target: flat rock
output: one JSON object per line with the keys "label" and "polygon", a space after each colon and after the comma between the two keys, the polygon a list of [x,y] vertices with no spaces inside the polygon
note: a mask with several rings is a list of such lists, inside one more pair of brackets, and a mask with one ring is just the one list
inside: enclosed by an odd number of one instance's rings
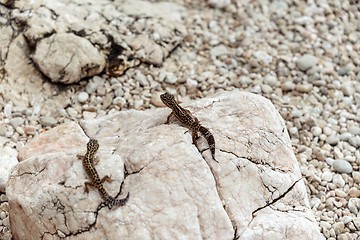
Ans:
{"label": "flat rock", "polygon": [[318,60],[318,58],[314,56],[309,54],[306,54],[297,59],[296,63],[298,67],[301,71],[306,71],[317,64]]}
{"label": "flat rock", "polygon": [[[192,142],[191,137],[186,128],[176,123],[164,124],[170,112],[168,108],[139,111],[132,110],[76,123],[63,124],[37,136],[25,146],[18,156],[21,161],[14,169],[6,187],[9,203],[10,224],[15,239],[50,239],[66,236],[70,239],[233,239],[297,239],[324,239],[320,233],[309,205],[304,183],[286,131],[281,118],[269,100],[254,94],[232,91],[184,104],[214,135],[216,142],[216,163],[208,150],[201,154]],[[75,154],[85,154],[88,137],[98,139],[100,146],[97,156],[100,161],[96,167],[100,176],[111,175],[113,182],[103,184],[111,196],[131,194],[125,206],[109,209],[102,204],[102,200],[97,190],[93,189],[87,194],[83,192],[83,183],[88,180],[81,162]],[[202,137],[198,141],[198,149],[206,149],[206,141]]]}

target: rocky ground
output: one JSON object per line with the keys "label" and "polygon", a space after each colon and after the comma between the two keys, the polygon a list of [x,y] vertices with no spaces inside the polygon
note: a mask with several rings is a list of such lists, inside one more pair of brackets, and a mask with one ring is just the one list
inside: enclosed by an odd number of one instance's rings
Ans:
{"label": "rocky ground", "polygon": [[[360,5],[359,1],[289,1],[241,1],[219,0],[198,1],[176,0],[178,4],[185,6],[188,13],[184,19],[187,34],[177,48],[172,51],[161,67],[144,64],[128,70],[123,76],[113,77],[103,74],[82,81],[78,84],[64,86],[47,82],[41,82],[43,88],[41,100],[37,99],[26,104],[20,99],[4,92],[8,84],[15,96],[27,99],[26,91],[22,92],[23,86],[19,86],[8,81],[5,62],[1,62],[1,85],[0,142],[3,157],[11,156],[36,135],[64,122],[97,117],[125,109],[147,109],[161,106],[158,95],[166,90],[178,95],[180,101],[208,96],[216,92],[237,88],[265,96],[272,101],[285,120],[302,173],[306,181],[311,205],[322,232],[327,239],[360,239],[360,172],[360,125]],[[2,193],[0,197],[0,236],[4,239],[10,239],[6,194]],[[0,5],[2,15],[0,23],[5,26],[7,9]],[[5,51],[1,51],[1,60],[6,59]],[[43,100],[51,99],[52,105]],[[27,88],[35,87],[39,86],[30,84]]]}

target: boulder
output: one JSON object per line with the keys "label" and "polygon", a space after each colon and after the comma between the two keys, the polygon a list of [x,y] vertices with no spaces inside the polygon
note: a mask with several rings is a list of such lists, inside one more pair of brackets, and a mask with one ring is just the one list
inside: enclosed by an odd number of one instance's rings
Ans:
{"label": "boulder", "polygon": [[[216,158],[218,162],[214,161],[203,138],[198,139],[198,146],[202,153],[192,143],[191,134],[175,121],[169,124],[164,124],[170,112],[168,108],[139,111],[131,110],[90,120],[63,124],[37,136],[19,152],[20,163],[13,169],[6,188],[9,204],[10,222],[14,239],[57,239],[66,237],[73,239],[253,239],[304,239],[323,239],[309,205],[304,183],[282,119],[269,100],[257,95],[233,90],[181,105],[190,110],[213,134],[216,142]],[[110,209],[105,206],[97,190],[91,188],[89,193],[84,193],[83,185],[88,179],[80,161],[75,155],[85,153],[88,138],[98,139],[100,146],[97,155],[99,163],[95,166],[101,176],[110,175],[114,182],[104,184],[105,189],[113,196],[121,198],[129,192],[130,196],[126,205]]]}

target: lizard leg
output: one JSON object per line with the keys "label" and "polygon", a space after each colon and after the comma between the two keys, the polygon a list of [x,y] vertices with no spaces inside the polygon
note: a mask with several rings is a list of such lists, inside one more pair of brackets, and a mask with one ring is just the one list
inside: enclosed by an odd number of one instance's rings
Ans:
{"label": "lizard leg", "polygon": [[173,115],[174,114],[173,111],[168,115],[167,120],[165,124],[169,124],[170,120],[170,119]]}
{"label": "lizard leg", "polygon": [[113,180],[111,179],[112,178],[107,175],[105,175],[101,180],[102,183],[106,181],[107,182],[111,183]]}
{"label": "lizard leg", "polygon": [[84,158],[84,156],[79,154],[76,155],[79,160],[83,160]]}
{"label": "lizard leg", "polygon": [[89,191],[89,186],[93,187],[95,185],[91,182],[85,182],[84,185],[84,192],[88,193]]}

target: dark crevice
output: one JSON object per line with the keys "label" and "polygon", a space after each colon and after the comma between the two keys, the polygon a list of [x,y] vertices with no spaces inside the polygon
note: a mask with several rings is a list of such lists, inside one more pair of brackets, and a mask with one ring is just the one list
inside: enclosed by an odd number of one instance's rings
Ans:
{"label": "dark crevice", "polygon": [[[259,211],[274,204],[281,199],[292,190],[297,183],[301,180],[303,179],[301,178],[297,180],[282,194],[265,205],[256,209],[256,210],[252,212],[252,219],[254,219],[255,214]],[[250,224],[252,220],[251,220],[249,224],[247,225],[251,225]]]}

